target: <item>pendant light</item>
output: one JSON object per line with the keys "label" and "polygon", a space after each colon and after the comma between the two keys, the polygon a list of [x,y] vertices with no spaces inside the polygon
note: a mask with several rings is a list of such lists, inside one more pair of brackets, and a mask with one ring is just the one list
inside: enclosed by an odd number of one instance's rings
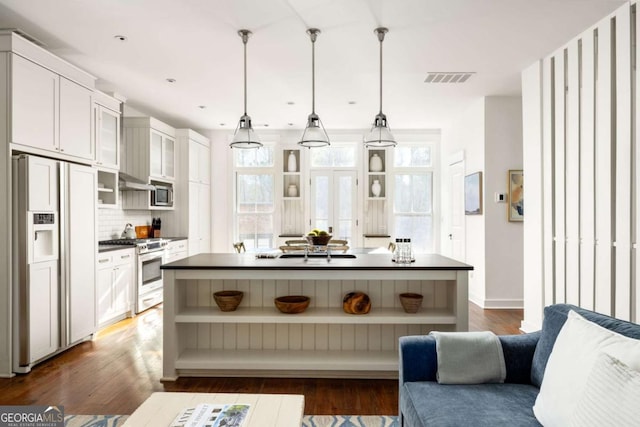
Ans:
{"label": "pendant light", "polygon": [[233,139],[229,146],[232,148],[241,148],[245,149],[250,148],[258,148],[263,146],[251,125],[251,118],[247,114],[247,65],[246,45],[251,31],[244,29],[238,31],[239,36],[241,37],[244,47],[244,113],[241,117],[235,131]]}
{"label": "pendant light", "polygon": [[299,145],[310,148],[315,147],[322,147],[330,145],[329,138],[319,117],[315,112],[315,42],[320,31],[320,30],[313,28],[307,29],[307,34],[309,34],[312,44],[312,111],[308,118],[306,126],[301,139],[298,143]]}
{"label": "pendant light", "polygon": [[385,35],[388,31],[388,28],[380,27],[374,30],[375,35],[376,34],[380,44],[380,108],[379,112],[375,117],[371,128],[368,134],[364,138],[364,143],[366,147],[374,148],[383,147],[395,147],[397,144],[389,128],[386,115],[382,111],[382,45]]}

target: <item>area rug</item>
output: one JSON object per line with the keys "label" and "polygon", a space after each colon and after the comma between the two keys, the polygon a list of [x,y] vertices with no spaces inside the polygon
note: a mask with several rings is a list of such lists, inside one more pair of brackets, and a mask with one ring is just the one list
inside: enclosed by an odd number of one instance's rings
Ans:
{"label": "area rug", "polygon": [[[313,415],[303,417],[302,427],[400,427],[396,416],[359,416],[355,415],[349,416],[331,416]],[[65,427],[121,427],[129,416],[123,415],[69,415],[65,417]]]}

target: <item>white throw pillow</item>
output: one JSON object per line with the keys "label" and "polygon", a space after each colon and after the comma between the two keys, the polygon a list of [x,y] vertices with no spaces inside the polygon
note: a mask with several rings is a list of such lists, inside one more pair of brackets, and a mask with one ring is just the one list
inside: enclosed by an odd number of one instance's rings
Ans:
{"label": "white throw pillow", "polygon": [[566,322],[559,333],[549,358],[545,371],[539,394],[533,408],[533,412],[540,423],[546,427],[564,427],[569,426],[578,401],[582,394],[586,384],[588,376],[592,369],[597,358],[601,353],[605,352],[618,359],[634,370],[640,370],[640,340],[632,339],[611,331],[585,319],[574,311],[570,311]]}
{"label": "white throw pillow", "polygon": [[631,427],[640,425],[640,372],[634,371],[617,359],[603,352],[597,359],[593,369],[588,378],[584,392],[578,402],[572,418],[571,427],[603,427],[607,426],[624,427]]}

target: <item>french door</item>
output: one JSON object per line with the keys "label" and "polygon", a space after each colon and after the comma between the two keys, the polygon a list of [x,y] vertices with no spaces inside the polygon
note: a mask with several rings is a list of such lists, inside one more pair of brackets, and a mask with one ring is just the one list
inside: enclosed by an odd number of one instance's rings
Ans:
{"label": "french door", "polygon": [[316,228],[329,231],[335,239],[342,239],[352,241],[357,234],[358,223],[357,218],[357,174],[355,170],[332,170],[311,170],[311,189],[310,206],[311,216],[309,224],[310,229]]}

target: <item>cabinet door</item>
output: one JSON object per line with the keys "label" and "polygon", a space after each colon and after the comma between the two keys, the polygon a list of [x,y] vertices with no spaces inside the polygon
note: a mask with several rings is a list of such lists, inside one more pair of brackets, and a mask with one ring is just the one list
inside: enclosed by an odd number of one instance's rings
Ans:
{"label": "cabinet door", "polygon": [[162,171],[163,135],[151,129],[150,134],[150,176],[162,178]]}
{"label": "cabinet door", "polygon": [[57,150],[58,121],[57,112],[58,86],[59,80],[56,74],[36,64],[17,55],[11,55],[12,61],[11,108],[11,142],[52,151]]}
{"label": "cabinet door", "polygon": [[198,154],[199,168],[198,166],[199,181],[204,184],[210,184],[211,165],[210,154],[210,148],[206,146],[198,144],[200,149],[199,156]]}
{"label": "cabinet door", "polygon": [[[97,312],[98,324],[101,325],[113,317],[113,295],[112,290],[114,278],[114,268],[110,266],[107,268],[98,269],[97,276],[96,287],[97,299],[96,308]],[[99,257],[98,262],[100,263],[101,259]]]}
{"label": "cabinet door", "polygon": [[120,121],[120,113],[110,110],[97,104],[96,109],[96,140],[97,164],[101,166],[115,169],[119,169]]}
{"label": "cabinet door", "polygon": [[33,264],[29,265],[29,287],[28,291],[29,307],[28,319],[29,339],[29,363],[55,352],[59,346],[59,307],[57,261],[53,261]]}
{"label": "cabinet door", "polygon": [[200,248],[199,247],[200,252],[209,252],[209,246],[211,231],[211,213],[210,200],[211,202],[210,186],[205,184],[198,184],[198,198],[200,202],[198,216],[199,220]]}
{"label": "cabinet door", "polygon": [[194,141],[190,140],[188,144],[188,180],[194,182],[199,182],[200,178],[200,174],[199,170],[200,164],[200,144]]}
{"label": "cabinet door", "polygon": [[162,147],[162,178],[168,178],[172,179],[175,177],[174,156],[174,151],[175,141],[171,138],[163,136]]}
{"label": "cabinet door", "polygon": [[95,153],[93,145],[92,130],[92,92],[88,89],[73,82],[63,77],[60,77],[60,107],[60,130],[59,143],[60,151],[65,154],[74,156],[89,160],[94,160]]}
{"label": "cabinet door", "polygon": [[115,278],[113,286],[113,310],[115,317],[124,314],[130,310],[130,301],[131,303],[130,293],[133,288],[133,259],[129,264],[122,264],[117,267],[115,271]]}
{"label": "cabinet door", "polygon": [[51,212],[58,211],[58,162],[50,159],[34,156],[27,156],[28,182],[28,210]]}
{"label": "cabinet door", "polygon": [[97,198],[96,194],[97,182],[97,175],[96,170],[90,167],[73,164],[67,164],[68,172],[65,187],[67,198],[65,221],[64,225],[68,233],[64,252],[67,256],[66,263],[66,276],[69,295],[68,299],[69,330],[68,345],[95,333],[97,320],[95,303],[96,299],[95,289],[97,243],[96,234]]}

